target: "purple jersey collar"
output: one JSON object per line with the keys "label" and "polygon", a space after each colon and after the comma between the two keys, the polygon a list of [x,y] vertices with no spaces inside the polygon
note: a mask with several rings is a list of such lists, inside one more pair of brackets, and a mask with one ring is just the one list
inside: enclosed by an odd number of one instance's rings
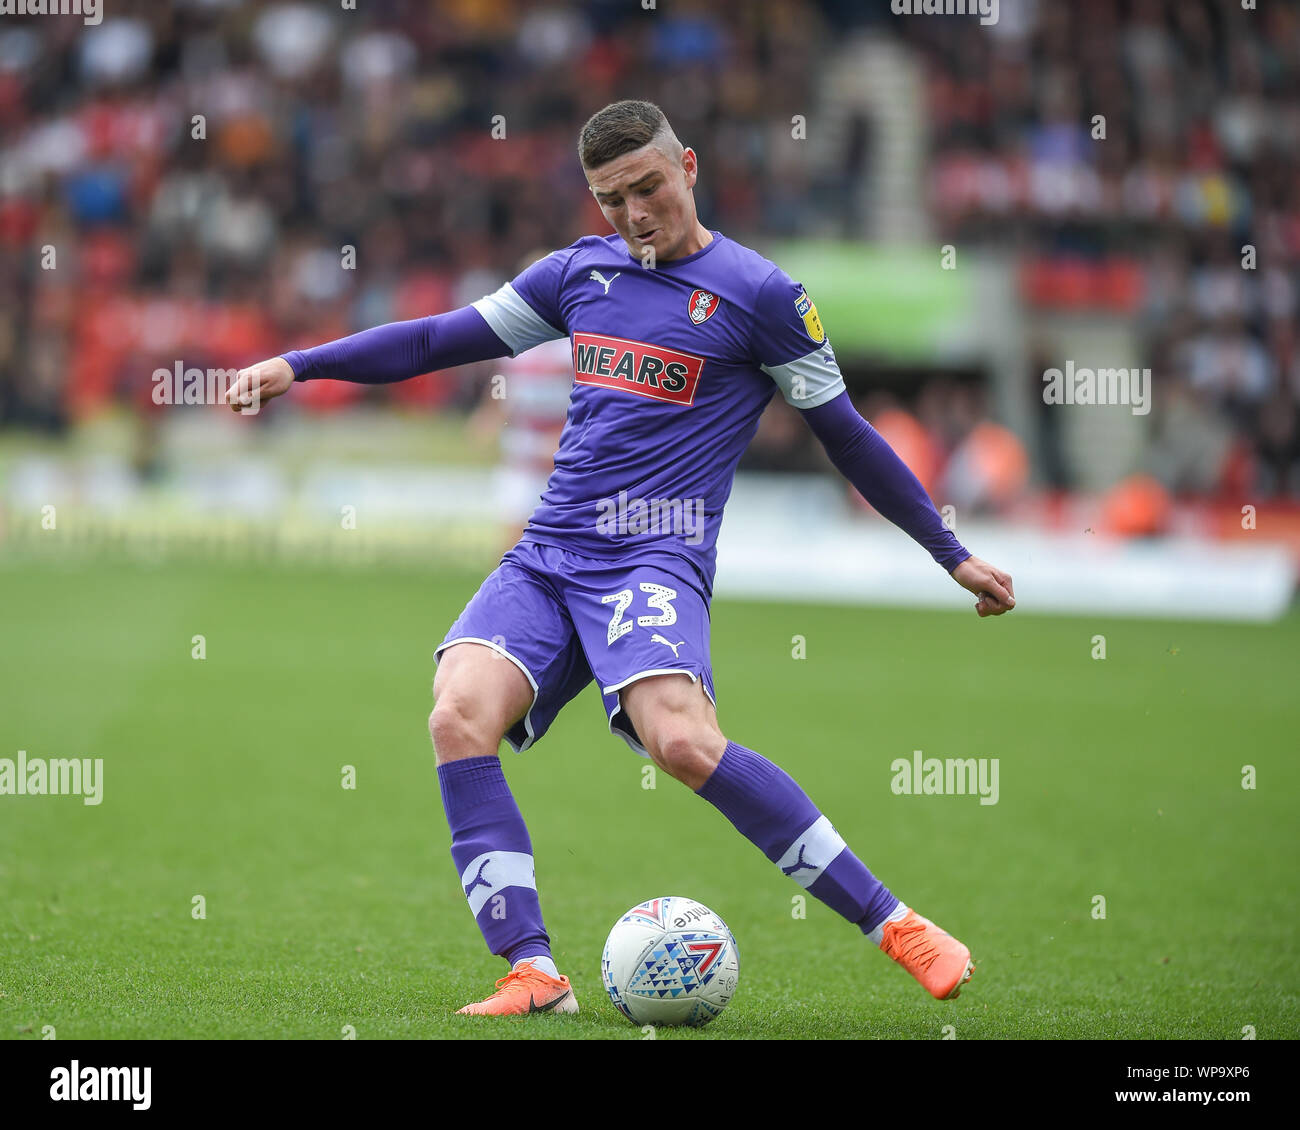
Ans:
{"label": "purple jersey collar", "polygon": [[[691,255],[669,261],[655,262],[658,268],[672,268],[698,260],[719,244],[725,237],[718,231],[708,229],[713,238],[707,245]],[[630,261],[640,263],[640,258],[632,256],[631,251],[626,251],[626,244],[622,243]]]}

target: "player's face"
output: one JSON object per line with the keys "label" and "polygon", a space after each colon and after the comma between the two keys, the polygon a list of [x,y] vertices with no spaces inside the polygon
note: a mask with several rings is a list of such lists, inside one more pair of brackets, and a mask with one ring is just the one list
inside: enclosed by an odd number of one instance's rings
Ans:
{"label": "player's face", "polygon": [[655,261],[668,261],[690,253],[698,224],[691,188],[697,180],[696,156],[690,148],[684,148],[681,163],[676,163],[659,148],[646,146],[586,171],[590,187],[606,219],[623,239],[633,257],[644,258],[647,248],[653,248]]}

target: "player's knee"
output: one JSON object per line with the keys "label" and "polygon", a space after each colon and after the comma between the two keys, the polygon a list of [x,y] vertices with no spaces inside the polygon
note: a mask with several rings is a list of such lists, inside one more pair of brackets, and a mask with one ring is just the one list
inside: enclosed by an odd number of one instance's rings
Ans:
{"label": "player's knee", "polygon": [[437,701],[429,717],[429,730],[438,763],[470,757],[495,754],[501,737],[500,733],[493,734],[493,728],[484,720],[475,716],[459,696],[445,693]]}
{"label": "player's knee", "polygon": [[456,717],[448,700],[440,698],[431,712],[428,720],[429,732],[435,751],[440,757],[444,751],[448,751],[455,745],[456,733],[460,728],[461,720]]}
{"label": "player's knee", "polygon": [[714,770],[726,743],[722,736],[702,727],[670,726],[646,741],[646,747],[655,763],[667,773],[694,790],[702,786]]}

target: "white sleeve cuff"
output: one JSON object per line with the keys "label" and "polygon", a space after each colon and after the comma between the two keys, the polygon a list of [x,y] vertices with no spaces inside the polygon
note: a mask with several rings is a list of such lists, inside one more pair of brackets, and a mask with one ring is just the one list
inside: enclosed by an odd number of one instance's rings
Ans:
{"label": "white sleeve cuff", "polygon": [[762,370],[776,382],[789,405],[802,410],[808,410],[835,399],[846,387],[829,342],[807,355],[779,365],[761,365]]}
{"label": "white sleeve cuff", "polygon": [[565,332],[557,329],[541,318],[515,290],[510,283],[506,283],[495,292],[471,303],[501,340],[510,348],[512,357],[543,342],[568,337]]}

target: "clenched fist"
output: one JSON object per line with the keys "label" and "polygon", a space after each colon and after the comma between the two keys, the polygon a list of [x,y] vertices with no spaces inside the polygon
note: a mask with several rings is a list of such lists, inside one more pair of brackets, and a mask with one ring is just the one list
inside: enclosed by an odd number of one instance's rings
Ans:
{"label": "clenched fist", "polygon": [[951,575],[956,582],[977,595],[976,611],[980,617],[1001,615],[1015,607],[1015,601],[1011,575],[973,556],[954,568]]}
{"label": "clenched fist", "polygon": [[240,370],[236,380],[226,394],[225,400],[237,414],[245,410],[255,413],[263,400],[268,400],[283,394],[293,385],[295,377],[292,368],[283,357],[275,357]]}

